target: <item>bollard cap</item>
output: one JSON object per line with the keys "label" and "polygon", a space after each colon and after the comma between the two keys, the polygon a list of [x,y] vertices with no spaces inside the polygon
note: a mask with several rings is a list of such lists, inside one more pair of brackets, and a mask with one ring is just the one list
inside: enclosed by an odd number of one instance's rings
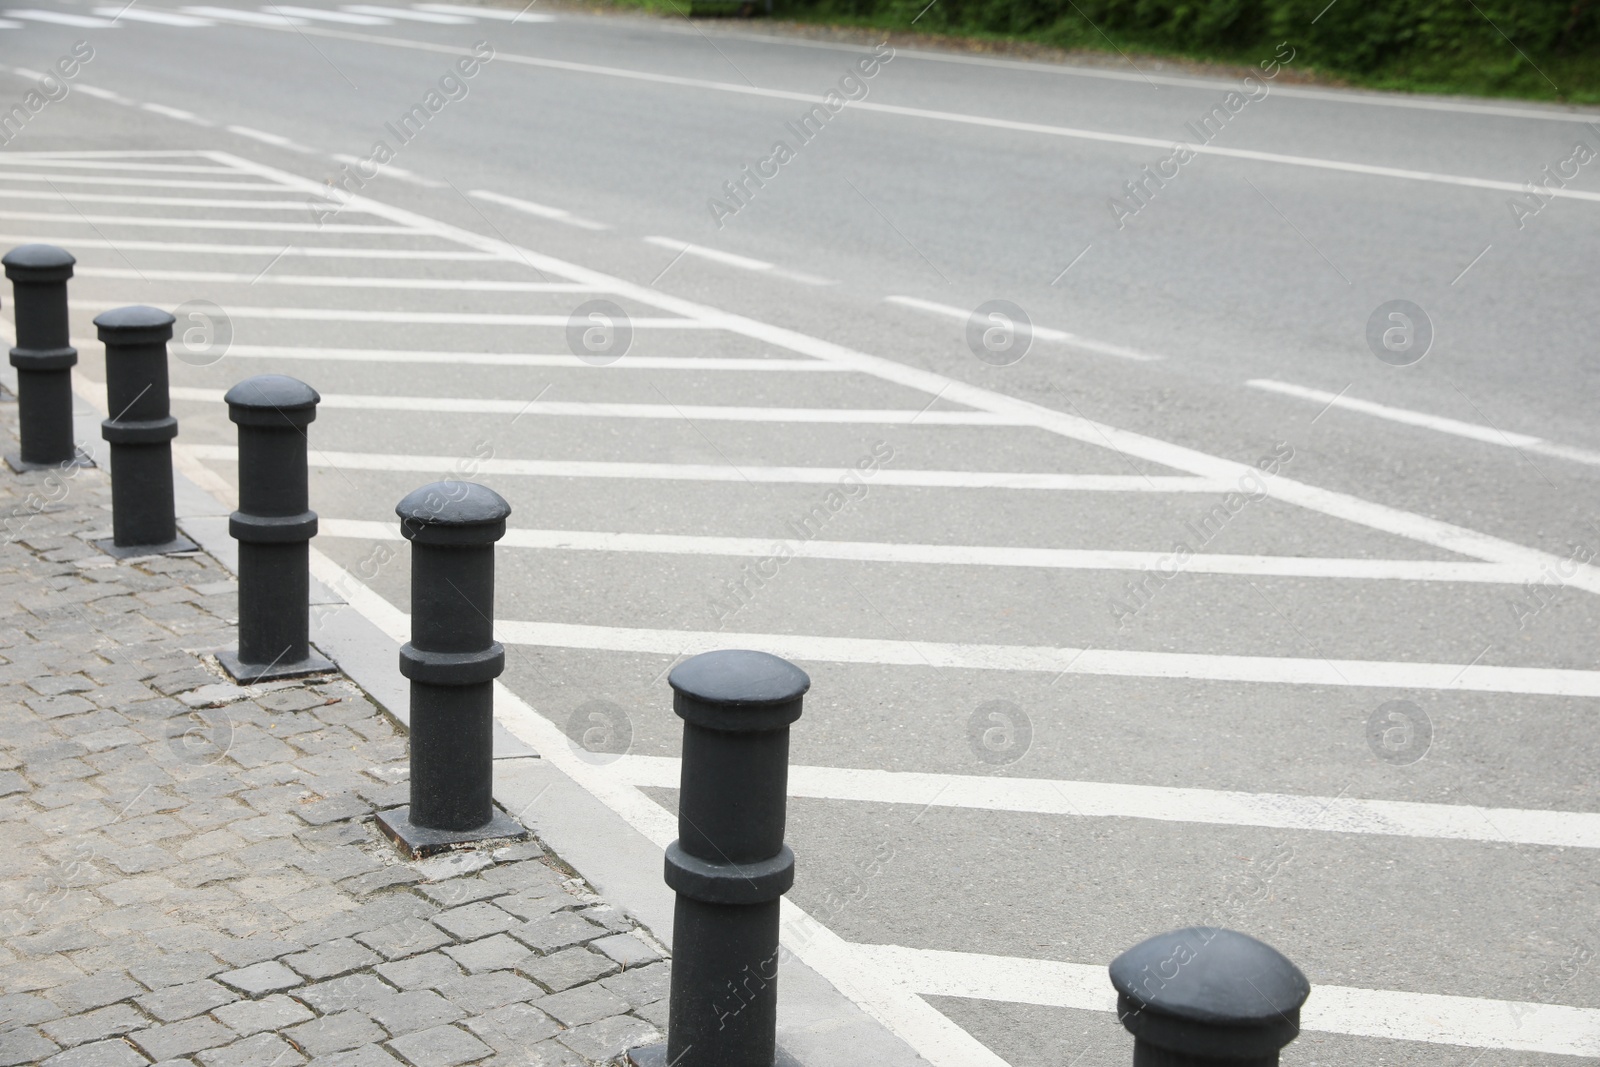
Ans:
{"label": "bollard cap", "polygon": [[320,396],[315,389],[300,380],[285,375],[270,374],[256,376],[237,383],[225,395],[224,400],[229,406],[229,419],[239,425],[282,426],[303,427],[314,420]]}
{"label": "bollard cap", "polygon": [[166,311],[146,306],[128,306],[104,312],[93,320],[98,329],[99,340],[108,344],[133,345],[169,341],[173,334],[174,316]]}
{"label": "bollard cap", "polygon": [[426,485],[405,496],[396,507],[403,535],[409,540],[423,544],[450,545],[489,545],[503,537],[511,507],[499,494],[480,484],[462,481],[441,481]]}
{"label": "bollard cap", "polygon": [[64,281],[72,277],[75,258],[65,250],[52,245],[35,243],[22,245],[12,249],[1,258],[7,279],[24,282],[49,282]]}
{"label": "bollard cap", "polygon": [[1299,1034],[1299,1011],[1311,991],[1306,976],[1276,949],[1242,933],[1211,927],[1192,927],[1152,937],[1122,954],[1109,964],[1110,979],[1118,994],[1118,1013],[1124,1025],[1140,1042],[1192,1056],[1228,1059],[1273,1057]]}
{"label": "bollard cap", "polygon": [[697,655],[674,668],[667,679],[674,692],[674,711],[687,722],[712,729],[735,732],[771,731],[785,728],[801,716],[802,698],[811,685],[807,673],[781,657],[753,650],[718,650]]}

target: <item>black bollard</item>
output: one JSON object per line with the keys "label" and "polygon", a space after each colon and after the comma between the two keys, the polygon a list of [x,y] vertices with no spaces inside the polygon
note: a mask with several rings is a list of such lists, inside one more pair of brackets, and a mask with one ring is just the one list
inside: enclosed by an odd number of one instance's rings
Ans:
{"label": "black bollard", "polygon": [[333,670],[333,664],[312,652],[309,643],[309,541],[317,533],[317,515],[308,508],[307,425],[314,420],[320,395],[306,383],[284,375],[260,375],[234,385],[225,396],[230,420],[238,425],[239,509],[230,516],[230,534],[238,541],[239,611],[239,651],[218,653],[219,662],[237,682],[253,682]]}
{"label": "black bollard", "polygon": [[70,343],[67,284],[73,273],[74,257],[63,249],[43,244],[28,244],[11,249],[0,261],[13,285],[16,344],[10,351],[10,362],[17,370],[21,450],[4,458],[17,471],[72,466],[93,466],[92,461],[78,448],[74,439],[71,369],[77,362],[77,351]]}
{"label": "black bollard", "polygon": [[110,443],[114,538],[96,543],[106,553],[122,558],[195,550],[194,543],[176,533],[171,442],[177,434],[177,420],[171,416],[166,343],[172,336],[175,318],[164,310],[132,305],[103,313],[93,320],[106,350],[106,381],[108,408],[112,416],[102,422],[102,437]]}
{"label": "black bollard", "polygon": [[1298,1036],[1300,1009],[1310,993],[1310,982],[1294,964],[1272,947],[1241,933],[1212,927],[1192,927],[1153,937],[1122,954],[1110,964],[1110,979],[1118,994],[1118,1016],[1135,1038],[1134,1067],[1278,1067],[1280,1051]]}
{"label": "black bollard", "polygon": [[410,805],[377,815],[381,828],[415,858],[471,842],[526,836],[523,826],[494,808],[492,794],[493,728],[493,684],[504,668],[504,647],[493,638],[494,543],[504,535],[510,507],[496,492],[472,482],[447,481],[427,485],[406,496],[397,507],[402,533],[412,544],[411,589],[412,640],[400,649],[400,672],[410,680]]}
{"label": "black bollard", "polygon": [[665,851],[665,881],[676,893],[667,1043],[629,1053],[635,1064],[681,1067],[773,1067],[779,1056],[776,1040],[780,897],[794,884],[794,855],[784,841],[790,725],[800,717],[810,677],[785,659],[757,651],[723,650],[698,655],[677,666],[669,676],[676,714],[684,720],[678,838]]}

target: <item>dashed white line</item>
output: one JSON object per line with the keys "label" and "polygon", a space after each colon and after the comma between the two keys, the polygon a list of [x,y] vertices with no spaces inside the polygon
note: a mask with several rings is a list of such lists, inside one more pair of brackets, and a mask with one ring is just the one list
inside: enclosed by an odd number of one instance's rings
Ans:
{"label": "dashed white line", "polygon": [[300,6],[272,4],[266,10],[295,18],[363,26],[382,26],[393,25],[388,19],[374,16]]}
{"label": "dashed white line", "polygon": [[355,259],[473,262],[503,262],[502,258],[492,254],[453,249],[391,249],[282,246],[259,244],[154,241],[133,239],[112,241],[102,239],[35,234],[0,234],[0,241],[27,242],[45,240],[64,245],[101,250],[129,250],[188,253],[261,255],[265,257]]}
{"label": "dashed white line", "polygon": [[[1034,324],[1027,329],[1033,336],[1042,340],[1062,342],[1081,349],[1140,362],[1158,361],[1163,357],[1108,343],[1090,340],[1067,332]],[[973,313],[971,309],[964,309],[909,296],[893,295],[885,298],[886,302],[918,310],[926,311],[963,322],[967,321]]]}
{"label": "dashed white line", "polygon": [[[323,362],[360,362],[452,365],[541,367],[616,372],[636,370],[714,371],[718,372],[847,373],[844,369],[824,361],[800,358],[784,358],[631,356],[601,368],[584,362],[570,353],[540,354],[366,349],[310,348],[241,345],[235,344],[228,348],[228,356],[245,358],[299,359]],[[144,271],[146,277],[155,278],[152,272]],[[561,291],[551,282],[551,291]]]}
{"label": "dashed white line", "polygon": [[[390,163],[382,166],[380,174],[427,188],[444,188],[446,183],[421,176],[409,170]],[[345,154],[334,154],[330,157],[336,161],[353,165],[360,164],[364,165],[368,162],[353,155]]]}
{"label": "dashed white line", "polygon": [[106,17],[114,21],[123,20],[144,22],[159,25],[187,28],[210,27],[216,25],[213,21],[197,17],[137,7],[131,3],[123,6],[102,6],[94,9],[95,14]]}
{"label": "dashed white line", "polygon": [[336,223],[301,223],[254,220],[209,219],[114,215],[64,214],[8,210],[0,210],[0,219],[86,225],[91,224],[137,227],[159,227],[169,229],[198,229],[239,230],[261,232],[393,235],[417,234],[416,230],[406,226],[388,225],[359,225]]}
{"label": "dashed white line", "polygon": [[474,20],[463,17],[438,13],[431,13],[385,6],[366,4],[351,4],[342,6],[342,10],[359,14],[378,16],[401,20],[443,25],[456,25],[469,24]]}
{"label": "dashed white line", "polygon": [[[187,281],[230,284],[452,291],[544,293],[586,293],[603,291],[596,287],[580,283],[560,282],[527,282],[498,280],[383,277],[363,277],[339,275],[286,275],[214,271],[79,267],[76,271],[77,276],[138,280]],[[450,362],[452,356],[466,360],[477,353],[415,353],[430,356],[425,362]],[[369,354],[374,360],[403,359],[407,353],[378,350],[360,350]],[[273,355],[298,352],[320,354],[346,350],[312,349],[271,349]],[[230,354],[241,354],[244,345],[229,348]],[[820,361],[806,361],[828,367]],[[567,356],[569,363],[577,357]]]}
{"label": "dashed white line", "polygon": [[1600,453],[1555,443],[1536,436],[1499,430],[1493,427],[1410,410],[1274,380],[1256,379],[1245,382],[1251,387],[1417,427],[1490,444],[1568,460],[1592,466],[1600,466]]}
{"label": "dashed white line", "polygon": [[305,26],[305,21],[281,15],[262,13],[233,8],[199,5],[182,8],[186,13],[223,20],[228,20],[277,28]]}
{"label": "dashed white line", "polygon": [[243,137],[276,147],[284,148],[304,153],[311,153],[313,150],[297,143],[288,138],[275,134],[240,125],[231,125],[224,127],[227,131]]}
{"label": "dashed white line", "polygon": [[672,251],[680,255],[686,254],[725,265],[756,272],[760,272],[810,285],[821,286],[837,284],[830,279],[777,267],[775,264],[663,236],[648,236],[642,239],[647,243]]}
{"label": "dashed white line", "polygon": [[202,118],[192,112],[155,103],[146,102],[138,105],[144,110],[170,118],[196,125],[209,127],[215,125],[211,121]]}
{"label": "dashed white line", "polygon": [[511,22],[538,23],[555,21],[555,16],[525,11],[512,11],[490,7],[471,6],[442,3],[419,3],[412,5],[416,10]]}
{"label": "dashed white line", "polygon": [[475,198],[508,207],[528,215],[562,223],[586,230],[603,230],[611,228],[604,224],[575,215],[566,210],[552,207],[486,190],[472,190],[468,194]]}
{"label": "dashed white line", "polygon": [[8,9],[5,14],[17,19],[83,28],[115,28],[118,23],[105,19],[76,15],[64,12],[32,9]]}

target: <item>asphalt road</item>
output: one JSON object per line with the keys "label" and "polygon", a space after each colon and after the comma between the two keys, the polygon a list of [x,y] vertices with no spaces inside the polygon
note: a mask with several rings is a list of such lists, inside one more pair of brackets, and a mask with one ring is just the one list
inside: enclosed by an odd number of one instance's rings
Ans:
{"label": "asphalt road", "polygon": [[[852,945],[875,1012],[935,1064],[1126,1063],[1129,1041],[1104,1003],[1103,964],[1149,933],[1204,920],[1245,930],[1283,949],[1319,987],[1287,1063],[1511,1066],[1600,1057],[1596,699],[1597,508],[1592,262],[1600,248],[1600,163],[1586,163],[1535,212],[1508,207],[1521,185],[1600,142],[1600,114],[1505,102],[1408,100],[1139,68],[1071,68],[767,35],[730,25],[439,7],[287,9],[290,26],[253,7],[104,9],[83,3],[5,12],[3,104],[85,40],[93,56],[0,149],[0,244],[48,239],[80,256],[73,292],[85,391],[105,378],[89,318],[110,306],[210,301],[229,343],[173,346],[183,461],[231,481],[233,436],[219,397],[239,377],[274,370],[310,380],[326,398],[312,435],[320,551],[403,610],[409,594],[392,504],[422,481],[455,473],[494,485],[516,509],[500,558],[499,613],[515,691],[574,734],[608,720],[632,756],[602,765],[671,806],[678,732],[662,677],[681,655],[726,644],[768,648],[801,662],[815,682],[794,741],[790,833],[802,870],[791,899]],[[581,303],[602,298],[624,309],[632,344],[603,369],[575,358],[567,323]],[[969,342],[967,316],[992,299],[1016,304],[1039,330],[991,336],[1002,352]],[[341,207],[318,196],[382,139],[394,156]],[[790,127],[834,87],[856,97],[805,140]],[[433,89],[438,105],[403,143],[391,128]],[[723,188],[749,165],[769,174],[735,203]],[[1180,139],[1206,149],[1148,180]],[[474,73],[440,84],[477,47]]]}

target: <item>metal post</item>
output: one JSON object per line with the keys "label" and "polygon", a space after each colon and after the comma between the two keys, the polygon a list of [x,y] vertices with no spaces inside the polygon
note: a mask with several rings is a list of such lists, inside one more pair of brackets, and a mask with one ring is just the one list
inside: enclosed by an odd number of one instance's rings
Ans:
{"label": "metal post", "polygon": [[239,509],[230,516],[230,534],[238,541],[239,611],[239,651],[218,653],[219,663],[240,683],[332,671],[333,664],[312,652],[309,643],[309,541],[317,532],[317,514],[308,508],[307,427],[315,417],[320,395],[306,383],[284,375],[260,375],[234,385],[225,396],[230,420],[238,425]]}
{"label": "metal post", "polygon": [[148,306],[132,306],[107,311],[93,320],[106,350],[107,401],[111,417],[102,422],[102,437],[110,443],[114,538],[96,543],[104,552],[121,558],[194,550],[195,544],[177,533],[175,517],[171,441],[178,434],[177,420],[171,416],[166,343],[172,337],[174,316]]}
{"label": "metal post", "polygon": [[77,448],[74,438],[71,369],[77,362],[77,351],[70,343],[67,284],[73,273],[74,257],[63,249],[43,244],[30,244],[11,249],[0,261],[13,285],[16,344],[10,351],[10,362],[17,370],[21,450],[4,458],[17,471],[69,466],[93,466],[92,460]]}
{"label": "metal post", "polygon": [[412,544],[411,590],[412,640],[400,649],[400,672],[410,680],[410,805],[377,815],[386,833],[415,857],[476,841],[525,836],[523,826],[494,808],[492,796],[493,684],[504,668],[504,647],[493,639],[494,543],[504,535],[511,506],[493,490],[471,482],[448,481],[429,484],[406,496],[397,507],[402,533]]}
{"label": "metal post", "polygon": [[1299,1011],[1311,991],[1309,981],[1294,964],[1272,947],[1241,933],[1212,927],[1192,927],[1153,937],[1129,950],[1110,963],[1110,979],[1118,994],[1118,1017],[1135,1038],[1134,1067],[1278,1067],[1280,1051],[1299,1034]]}
{"label": "metal post", "polygon": [[776,1046],[779,900],[794,882],[794,855],[784,842],[789,726],[800,717],[810,677],[785,659],[757,651],[725,650],[697,655],[670,672],[675,712],[684,720],[678,838],[665,851],[665,881],[676,893],[667,1044],[630,1052],[636,1064],[668,1063],[676,1067],[773,1067],[780,1053]]}

